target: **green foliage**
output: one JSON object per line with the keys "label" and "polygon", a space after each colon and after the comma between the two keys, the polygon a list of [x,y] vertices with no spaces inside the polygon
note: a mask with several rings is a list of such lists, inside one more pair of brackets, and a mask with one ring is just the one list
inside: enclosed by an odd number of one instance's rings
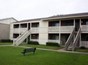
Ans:
{"label": "green foliage", "polygon": [[86,47],[85,46],[81,46],[80,49],[86,49]]}
{"label": "green foliage", "polygon": [[0,42],[4,43],[11,42],[12,44],[13,41],[9,39],[4,39],[0,40]]}
{"label": "green foliage", "polygon": [[60,47],[61,46],[57,43],[53,42],[46,42],[46,45],[49,46],[56,46]]}
{"label": "green foliage", "polygon": [[29,41],[28,44],[39,45],[39,42],[35,41]]}

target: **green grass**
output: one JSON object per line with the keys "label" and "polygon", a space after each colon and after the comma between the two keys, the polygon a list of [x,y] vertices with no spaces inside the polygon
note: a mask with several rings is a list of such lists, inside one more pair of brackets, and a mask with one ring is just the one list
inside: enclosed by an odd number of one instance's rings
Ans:
{"label": "green grass", "polygon": [[88,48],[86,49],[78,49],[75,51],[82,52],[87,52],[88,54]]}
{"label": "green grass", "polygon": [[12,47],[0,47],[0,65],[88,65],[88,55],[80,54],[65,53],[55,52],[51,51],[37,50],[35,54],[32,54],[32,53],[25,56],[24,57],[21,53],[23,49],[24,48]]}
{"label": "green grass", "polygon": [[33,47],[40,48],[51,49],[57,50],[62,48],[63,47],[51,46],[42,45],[38,45],[28,44],[21,44],[21,46]]}

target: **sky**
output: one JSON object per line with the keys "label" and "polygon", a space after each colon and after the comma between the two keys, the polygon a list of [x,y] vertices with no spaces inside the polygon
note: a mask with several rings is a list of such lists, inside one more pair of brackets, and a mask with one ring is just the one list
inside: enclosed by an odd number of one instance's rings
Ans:
{"label": "sky", "polygon": [[70,14],[75,13],[79,13],[88,12],[88,0],[0,0],[0,19],[6,18],[13,17],[18,20],[31,19],[36,18],[47,17],[55,15]]}

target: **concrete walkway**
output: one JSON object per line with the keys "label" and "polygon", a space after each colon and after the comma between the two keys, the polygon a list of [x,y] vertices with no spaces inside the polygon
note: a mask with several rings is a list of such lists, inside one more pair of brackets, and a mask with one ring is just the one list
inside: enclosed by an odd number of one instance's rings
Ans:
{"label": "concrete walkway", "polygon": [[[51,51],[60,52],[71,53],[84,54],[88,54],[87,52],[83,52],[71,51],[66,51],[63,49],[56,50],[50,49],[40,48],[36,48],[39,50],[44,50]],[[0,45],[1,46],[10,46],[17,47],[26,48],[30,48],[32,47],[23,46],[19,46],[7,45]]]}

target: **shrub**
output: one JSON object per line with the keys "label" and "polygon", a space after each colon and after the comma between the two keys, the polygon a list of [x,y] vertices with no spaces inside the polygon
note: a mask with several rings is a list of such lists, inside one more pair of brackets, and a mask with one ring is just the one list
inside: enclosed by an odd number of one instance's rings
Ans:
{"label": "shrub", "polygon": [[1,40],[0,41],[0,42],[4,42],[2,43],[7,42],[14,42],[12,40],[8,39],[3,39]]}
{"label": "shrub", "polygon": [[54,42],[46,42],[46,46],[56,46],[60,47],[60,45],[58,43]]}
{"label": "shrub", "polygon": [[39,42],[35,41],[29,41],[28,44],[39,45]]}
{"label": "shrub", "polygon": [[81,45],[80,49],[86,49],[86,47],[82,46]]}

